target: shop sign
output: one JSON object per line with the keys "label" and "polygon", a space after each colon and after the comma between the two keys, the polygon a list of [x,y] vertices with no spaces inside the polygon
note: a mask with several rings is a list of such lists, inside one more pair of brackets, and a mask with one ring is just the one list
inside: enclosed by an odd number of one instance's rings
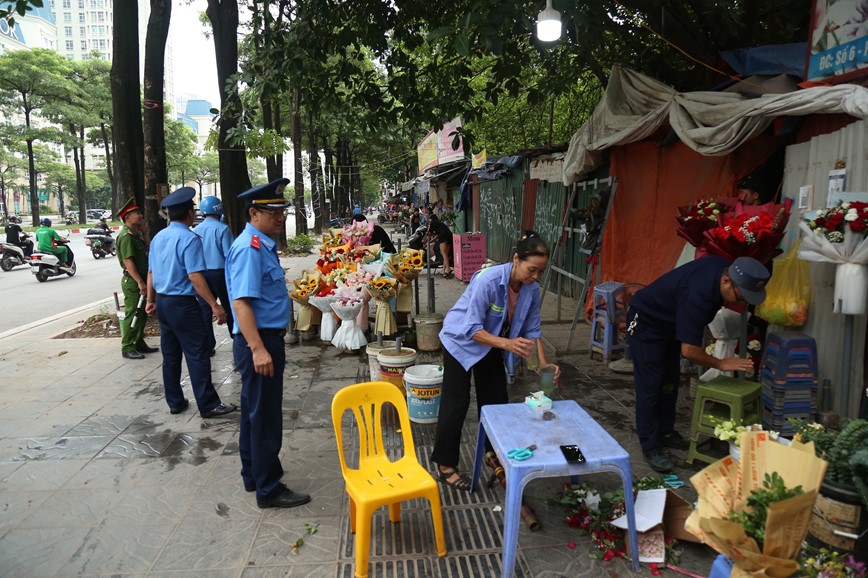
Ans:
{"label": "shop sign", "polygon": [[813,0],[812,21],[808,49],[806,79],[810,81],[828,81],[839,82],[863,76],[868,72],[868,16],[863,10],[861,0],[839,0],[831,4],[824,0]]}

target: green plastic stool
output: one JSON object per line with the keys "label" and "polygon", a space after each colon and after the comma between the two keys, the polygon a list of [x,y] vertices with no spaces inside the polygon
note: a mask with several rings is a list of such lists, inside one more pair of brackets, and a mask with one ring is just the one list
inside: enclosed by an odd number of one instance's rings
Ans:
{"label": "green plastic stool", "polygon": [[761,383],[724,376],[720,376],[697,387],[691,424],[690,441],[687,462],[692,464],[695,458],[708,463],[713,463],[717,459],[701,453],[696,449],[700,434],[713,438],[715,424],[724,421],[732,421],[738,425],[744,425],[761,422]]}

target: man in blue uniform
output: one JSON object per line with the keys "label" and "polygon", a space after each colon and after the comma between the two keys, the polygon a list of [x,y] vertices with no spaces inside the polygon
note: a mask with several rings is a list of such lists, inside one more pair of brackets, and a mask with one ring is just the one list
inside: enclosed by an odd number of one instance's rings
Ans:
{"label": "man in blue uniform", "polygon": [[746,302],[755,306],[765,299],[765,287],[770,274],[762,264],[752,258],[741,257],[732,262],[716,256],[708,256],[683,265],[663,275],[632,297],[627,317],[629,346],[633,360],[636,397],[636,427],[643,453],[651,468],[659,472],[669,471],[675,466],[664,448],[687,449],[690,443],[674,430],[681,356],[696,364],[724,371],[745,371],[753,367],[750,358],[717,359],[707,354],[703,347],[704,329],[725,302],[731,304]]}
{"label": "man in blue uniform", "polygon": [[182,354],[186,360],[192,387],[200,414],[205,418],[214,418],[237,410],[236,406],[222,403],[212,383],[208,344],[208,331],[196,298],[197,294],[209,304],[220,325],[225,321],[226,315],[208,287],[201,272],[206,268],[201,239],[189,228],[194,219],[193,188],[183,187],[164,198],[160,205],[168,211],[170,225],[155,235],[150,246],[146,312],[150,314],[156,311],[161,331],[161,346],[163,357],[162,371],[166,400],[172,414],[182,413],[190,404],[184,397],[180,383]]}
{"label": "man in blue uniform", "polygon": [[242,464],[241,474],[245,490],[256,493],[257,503],[260,508],[299,506],[310,501],[310,496],[292,491],[280,481],[284,473],[279,457],[282,441],[282,405],[285,358],[284,337],[288,323],[290,307],[284,272],[280,265],[273,236],[281,234],[285,217],[284,209],[287,203],[282,193],[289,180],[284,178],[251,189],[237,197],[246,202],[248,224],[232,245],[226,261],[226,281],[236,322],[233,349],[235,362],[242,379],[239,452]]}
{"label": "man in blue uniform", "polygon": [[[220,221],[223,214],[222,202],[215,196],[209,196],[204,198],[200,204],[200,211],[204,218],[203,222],[193,230],[202,240],[206,268],[202,273],[211,292],[216,297],[226,313],[226,323],[231,336],[233,332],[233,319],[226,286],[225,275],[225,261],[234,238],[228,226]],[[216,345],[216,339],[214,334],[211,308],[205,300],[199,299],[200,305],[204,319],[209,330],[209,350],[212,355]]]}

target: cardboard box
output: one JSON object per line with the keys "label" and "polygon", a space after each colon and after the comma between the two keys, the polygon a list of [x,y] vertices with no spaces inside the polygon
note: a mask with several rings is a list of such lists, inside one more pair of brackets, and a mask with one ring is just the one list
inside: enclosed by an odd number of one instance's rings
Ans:
{"label": "cardboard box", "polygon": [[[639,561],[647,563],[656,562],[661,563],[665,561],[665,533],[680,540],[698,543],[698,539],[684,529],[684,522],[693,510],[692,505],[671,490],[664,489],[638,491],[634,506],[639,547]],[[625,515],[612,521],[613,526],[628,530],[627,516]]]}

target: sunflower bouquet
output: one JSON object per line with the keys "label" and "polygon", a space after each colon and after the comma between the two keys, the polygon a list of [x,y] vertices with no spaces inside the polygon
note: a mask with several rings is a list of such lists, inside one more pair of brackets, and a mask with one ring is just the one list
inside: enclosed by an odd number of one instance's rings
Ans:
{"label": "sunflower bouquet", "polygon": [[411,284],[412,280],[417,278],[421,272],[422,260],[421,251],[410,249],[405,249],[399,254],[391,255],[384,265],[384,271],[396,279],[399,283],[397,292],[396,311],[401,312],[411,312],[412,308],[412,293]]}
{"label": "sunflower bouquet", "polygon": [[304,271],[299,279],[294,280],[289,292],[290,298],[300,305],[295,325],[295,329],[302,331],[308,330],[312,324],[320,323],[320,314],[318,310],[313,308],[309,301],[311,297],[316,295],[321,291],[322,277],[320,271]]}
{"label": "sunflower bouquet", "polygon": [[379,277],[369,282],[366,286],[366,290],[377,303],[377,308],[373,333],[381,332],[385,336],[389,336],[397,333],[397,324],[393,313],[390,306],[390,301],[397,293],[397,287],[398,283],[395,279],[384,277]]}
{"label": "sunflower bouquet", "polygon": [[322,235],[322,251],[341,246],[347,244],[343,237],[343,233],[341,229],[331,229]]}

